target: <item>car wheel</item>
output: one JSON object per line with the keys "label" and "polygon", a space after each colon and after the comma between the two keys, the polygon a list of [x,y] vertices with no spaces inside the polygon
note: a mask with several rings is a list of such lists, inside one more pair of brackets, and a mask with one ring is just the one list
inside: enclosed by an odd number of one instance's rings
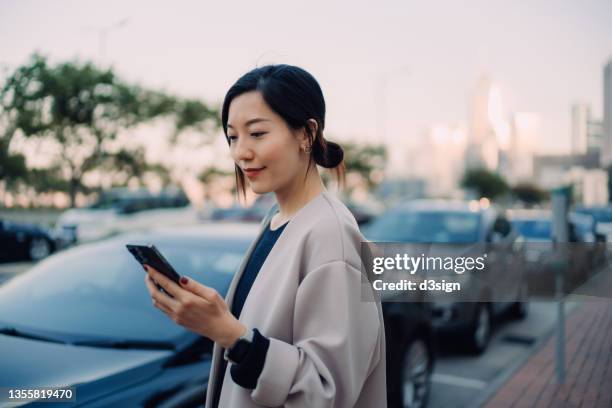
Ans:
{"label": "car wheel", "polygon": [[528,288],[527,283],[523,283],[520,290],[519,297],[515,303],[511,306],[510,313],[511,317],[518,319],[524,319],[528,314],[529,303],[528,300]]}
{"label": "car wheel", "polygon": [[401,373],[402,383],[402,406],[405,408],[421,408],[426,407],[430,389],[431,373],[431,364],[429,351],[425,341],[420,338],[416,338],[406,348],[402,358],[402,369]]}
{"label": "car wheel", "polygon": [[467,340],[470,351],[477,354],[481,354],[487,348],[491,334],[491,321],[492,323],[490,308],[485,304],[479,302],[474,315],[474,319],[469,328]]}
{"label": "car wheel", "polygon": [[38,237],[34,237],[30,242],[28,249],[28,254],[30,259],[34,261],[40,260],[48,256],[51,252],[51,246],[49,242],[44,238]]}
{"label": "car wheel", "polygon": [[388,408],[425,407],[429,396],[432,366],[431,353],[425,340],[419,337],[407,339],[403,336],[395,336],[390,330],[387,337],[387,404]]}

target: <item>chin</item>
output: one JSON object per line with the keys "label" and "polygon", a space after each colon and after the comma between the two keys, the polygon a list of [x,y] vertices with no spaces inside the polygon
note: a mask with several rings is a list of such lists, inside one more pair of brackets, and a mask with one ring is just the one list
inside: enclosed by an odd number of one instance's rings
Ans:
{"label": "chin", "polygon": [[251,189],[254,193],[259,194],[265,194],[273,190],[270,190],[272,189],[266,188],[266,186],[260,185],[256,183],[255,184],[251,184]]}

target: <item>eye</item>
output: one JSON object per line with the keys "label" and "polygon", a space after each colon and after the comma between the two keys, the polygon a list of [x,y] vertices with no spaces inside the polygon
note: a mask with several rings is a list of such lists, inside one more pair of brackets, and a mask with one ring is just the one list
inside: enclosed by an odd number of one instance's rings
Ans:
{"label": "eye", "polygon": [[250,134],[255,137],[259,137],[264,135],[268,132],[255,132]]}
{"label": "eye", "polygon": [[228,139],[230,143],[231,143],[237,139],[237,137],[235,136],[228,136]]}

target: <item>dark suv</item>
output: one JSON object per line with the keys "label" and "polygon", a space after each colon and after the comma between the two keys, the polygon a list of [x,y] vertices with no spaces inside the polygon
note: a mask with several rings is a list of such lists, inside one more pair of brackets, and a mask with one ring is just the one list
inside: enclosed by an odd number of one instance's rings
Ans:
{"label": "dark suv", "polygon": [[427,300],[431,302],[433,311],[432,324],[435,332],[456,335],[472,352],[481,353],[486,349],[490,338],[492,318],[509,311],[518,318],[526,317],[528,289],[524,275],[523,239],[512,226],[502,211],[486,203],[442,200],[413,200],[392,208],[371,223],[365,230],[364,234],[370,241],[409,244],[429,245],[430,252],[443,251],[449,246],[472,246],[485,253],[487,258],[483,275],[462,274],[462,299],[445,294],[427,292]]}

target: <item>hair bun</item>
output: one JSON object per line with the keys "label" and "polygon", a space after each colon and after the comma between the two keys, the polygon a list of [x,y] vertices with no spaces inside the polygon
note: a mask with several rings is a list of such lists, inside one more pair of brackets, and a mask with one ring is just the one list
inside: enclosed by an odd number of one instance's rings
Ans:
{"label": "hair bun", "polygon": [[344,157],[344,153],[342,147],[338,144],[334,142],[325,141],[325,151],[315,151],[314,157],[317,164],[323,167],[328,168],[334,168],[338,166],[342,161]]}

